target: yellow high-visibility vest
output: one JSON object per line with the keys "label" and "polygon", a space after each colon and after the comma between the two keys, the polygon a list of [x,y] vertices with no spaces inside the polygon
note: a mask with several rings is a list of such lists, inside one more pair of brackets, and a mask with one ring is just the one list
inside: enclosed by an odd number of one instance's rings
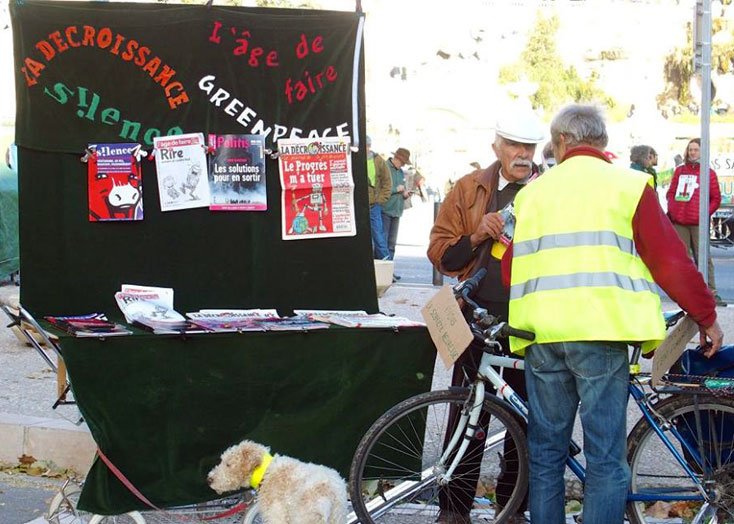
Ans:
{"label": "yellow high-visibility vest", "polygon": [[[576,341],[613,341],[642,342],[643,353],[655,349],[665,336],[665,327],[657,287],[649,271],[637,253],[633,237],[632,220],[645,186],[653,184],[652,177],[645,173],[615,166],[590,156],[574,156],[561,163],[519,192],[514,202],[517,220],[514,241],[508,323],[513,327],[535,332],[537,343]],[[512,351],[521,354],[532,341],[510,337]]]}

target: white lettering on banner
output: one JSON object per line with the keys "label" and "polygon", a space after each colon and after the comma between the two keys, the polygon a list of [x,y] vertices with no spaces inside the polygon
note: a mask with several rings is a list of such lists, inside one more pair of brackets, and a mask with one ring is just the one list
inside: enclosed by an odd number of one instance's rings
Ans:
{"label": "white lettering on banner", "polygon": [[307,131],[296,127],[290,128],[276,123],[268,124],[261,118],[255,120],[258,116],[258,111],[248,106],[246,102],[235,97],[227,90],[215,85],[216,76],[212,75],[205,75],[199,80],[198,87],[208,95],[209,102],[229,116],[234,117],[235,121],[241,125],[252,134],[260,134],[267,137],[273,132],[272,141],[275,142],[279,139],[287,136],[291,138],[299,137],[306,133],[309,138],[315,138],[333,136],[350,136],[349,124],[345,122],[321,130],[313,129]]}

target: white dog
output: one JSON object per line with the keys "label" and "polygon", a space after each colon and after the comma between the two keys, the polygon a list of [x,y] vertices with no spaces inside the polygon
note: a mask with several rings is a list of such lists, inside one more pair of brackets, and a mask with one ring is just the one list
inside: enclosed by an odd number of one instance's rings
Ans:
{"label": "white dog", "polygon": [[347,519],[347,499],[345,482],[335,470],[324,466],[302,462],[292,458],[281,456],[271,457],[268,447],[246,440],[225,450],[218,465],[209,472],[207,479],[210,487],[218,493],[252,487],[258,490],[258,502],[260,514],[266,524],[345,524]]}

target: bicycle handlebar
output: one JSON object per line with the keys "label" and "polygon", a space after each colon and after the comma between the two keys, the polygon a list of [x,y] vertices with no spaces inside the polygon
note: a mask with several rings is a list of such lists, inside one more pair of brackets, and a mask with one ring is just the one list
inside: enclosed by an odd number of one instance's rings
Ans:
{"label": "bicycle handlebar", "polygon": [[502,327],[499,332],[499,336],[503,337],[507,337],[511,336],[525,339],[531,341],[535,339],[535,334],[531,332],[514,328],[509,325],[505,323]]}
{"label": "bicycle handlebar", "polygon": [[454,295],[457,297],[468,298],[468,296],[475,291],[479,284],[488,271],[484,268],[481,268],[472,276],[456,285],[453,289]]}
{"label": "bicycle handlebar", "polygon": [[487,273],[486,268],[481,268],[472,276],[453,287],[454,296],[458,299],[462,299],[468,306],[472,308],[474,321],[470,323],[475,336],[483,340],[486,336],[493,340],[497,338],[505,338],[511,336],[528,340],[535,340],[535,334],[531,332],[514,328],[505,322],[500,322],[499,318],[489,314],[486,310],[474,302],[469,296],[472,293],[477,289],[481,281]]}

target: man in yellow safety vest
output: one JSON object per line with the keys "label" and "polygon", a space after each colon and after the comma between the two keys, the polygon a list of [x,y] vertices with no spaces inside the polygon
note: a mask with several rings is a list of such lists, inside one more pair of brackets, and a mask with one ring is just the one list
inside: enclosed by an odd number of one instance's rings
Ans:
{"label": "man in yellow safety vest", "polygon": [[558,164],[515,197],[516,226],[513,244],[503,259],[504,280],[510,282],[509,322],[514,327],[536,333],[535,342],[511,338],[512,351],[525,354],[529,412],[528,437],[530,461],[529,507],[532,523],[564,524],[564,469],[577,408],[582,420],[587,471],[583,515],[583,524],[622,524],[630,474],[625,455],[627,388],[629,368],[628,343],[639,342],[648,356],[666,335],[656,283],[699,324],[701,345],[711,342],[706,354],[711,357],[722,345],[723,334],[716,319],[715,300],[658,203],[650,174],[612,165],[603,153],[609,139],[601,112],[594,106],[573,105],[563,108],[551,122],[551,139]]}

